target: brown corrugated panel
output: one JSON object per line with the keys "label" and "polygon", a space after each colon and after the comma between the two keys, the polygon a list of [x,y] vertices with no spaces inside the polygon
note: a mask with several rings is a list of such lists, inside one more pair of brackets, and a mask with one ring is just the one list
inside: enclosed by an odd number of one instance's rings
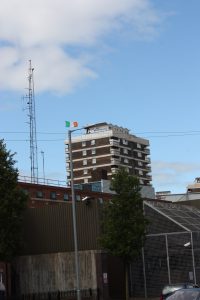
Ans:
{"label": "brown corrugated panel", "polygon": [[[32,209],[30,207],[25,214],[24,227],[24,232],[25,246],[21,253],[22,254],[38,254],[62,252],[74,250],[73,228],[72,215],[72,207],[71,203],[64,203],[60,205],[40,207]],[[77,230],[78,246],[78,250],[91,250],[98,249],[98,243],[97,238],[99,235],[99,225],[100,227],[99,212],[100,206],[98,200],[92,200],[86,206],[85,202],[76,202],[76,209]]]}

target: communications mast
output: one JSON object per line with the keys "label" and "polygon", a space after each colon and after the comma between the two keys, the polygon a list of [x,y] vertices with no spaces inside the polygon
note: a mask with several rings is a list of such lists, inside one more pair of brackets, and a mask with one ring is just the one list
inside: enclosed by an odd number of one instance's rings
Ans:
{"label": "communications mast", "polygon": [[38,165],[37,144],[37,140],[36,119],[35,106],[34,85],[34,79],[33,74],[34,68],[32,67],[31,60],[29,60],[29,65],[28,80],[29,84],[28,89],[28,94],[26,97],[28,101],[27,102],[28,107],[29,127],[30,151],[31,171],[31,182],[34,183],[38,183]]}

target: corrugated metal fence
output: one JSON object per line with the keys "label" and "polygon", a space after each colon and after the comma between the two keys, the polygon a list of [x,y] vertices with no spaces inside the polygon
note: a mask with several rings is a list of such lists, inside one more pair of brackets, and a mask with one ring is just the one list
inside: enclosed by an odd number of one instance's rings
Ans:
{"label": "corrugated metal fence", "polygon": [[[39,254],[74,251],[73,227],[72,214],[72,208],[71,203],[64,203],[66,204],[30,209],[28,209],[25,216],[24,230],[25,242],[25,246],[21,254],[24,255]],[[100,228],[99,216],[100,210],[96,208],[101,204],[97,201],[92,201],[87,205],[83,202],[76,202],[77,231],[79,250],[84,250],[99,249],[97,238],[99,236]]]}

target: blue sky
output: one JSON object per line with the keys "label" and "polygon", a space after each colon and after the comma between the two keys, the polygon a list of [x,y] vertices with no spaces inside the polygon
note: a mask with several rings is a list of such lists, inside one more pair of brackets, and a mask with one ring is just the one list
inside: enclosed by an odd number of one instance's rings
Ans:
{"label": "blue sky", "polygon": [[200,20],[199,16],[200,0],[169,0],[165,1],[155,0],[76,0],[72,2],[64,0],[7,1],[3,0],[0,15],[0,138],[4,138],[8,149],[16,153],[17,166],[21,174],[30,175],[29,139],[29,130],[26,106],[22,96],[27,94],[29,58],[34,66],[36,113],[37,126],[39,174],[42,178],[42,157],[40,152],[44,151],[46,178],[65,180],[66,176],[65,165],[64,143],[67,133],[64,120],[79,121],[80,126],[104,121],[128,128],[134,134],[149,139],[151,155],[153,184],[156,191],[167,190],[174,192],[185,192],[187,185],[200,175],[200,158],[199,154],[200,142],[199,112],[200,108],[200,43],[199,36]]}

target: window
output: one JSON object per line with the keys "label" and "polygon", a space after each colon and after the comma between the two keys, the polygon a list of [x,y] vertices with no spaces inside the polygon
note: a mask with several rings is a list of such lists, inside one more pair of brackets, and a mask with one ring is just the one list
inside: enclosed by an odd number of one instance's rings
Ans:
{"label": "window", "polygon": [[66,144],[66,148],[65,148],[67,152],[69,149],[69,144]]}
{"label": "window", "polygon": [[50,195],[50,199],[55,200],[56,200],[56,192],[51,192]]}
{"label": "window", "polygon": [[126,157],[124,160],[124,163],[129,163],[128,159]]}
{"label": "window", "polygon": [[87,160],[85,158],[83,161],[83,165],[87,165]]}
{"label": "window", "polygon": [[143,171],[141,170],[139,170],[139,175],[143,175]]}
{"label": "window", "polygon": [[122,139],[122,143],[125,145],[128,145],[128,141],[124,139]]}
{"label": "window", "polygon": [[23,193],[26,195],[30,194],[29,193],[27,189],[23,189]]}
{"label": "window", "polygon": [[83,172],[84,175],[88,174],[88,170],[86,169],[84,169]]}
{"label": "window", "polygon": [[140,148],[141,150],[141,144],[137,143],[137,148]]}
{"label": "window", "polygon": [[140,184],[144,184],[144,182],[141,178],[139,181],[140,181]]}
{"label": "window", "polygon": [[88,178],[85,178],[84,181],[84,183],[88,183]]}
{"label": "window", "polygon": [[95,140],[91,140],[91,145],[95,145]]}
{"label": "window", "polygon": [[138,157],[142,157],[142,153],[140,152],[137,153]]}
{"label": "window", "polygon": [[140,161],[138,161],[138,166],[143,166],[143,163]]}
{"label": "window", "polygon": [[81,199],[80,195],[76,195],[76,200],[78,201],[82,200]]}
{"label": "window", "polygon": [[93,155],[96,154],[96,149],[92,149],[92,151],[91,151]]}
{"label": "window", "polygon": [[37,191],[36,194],[36,198],[43,198],[44,196],[42,191]]}
{"label": "window", "polygon": [[86,141],[83,141],[82,143],[82,147],[85,147],[86,145]]}
{"label": "window", "polygon": [[63,197],[64,201],[70,200],[69,199],[69,195],[66,193],[64,193]]}
{"label": "window", "polygon": [[96,158],[93,158],[92,160],[92,164],[96,164]]}
{"label": "window", "polygon": [[128,154],[128,149],[124,148],[123,151],[124,154]]}
{"label": "window", "polygon": [[86,156],[87,155],[87,151],[85,150],[83,150],[82,153],[83,156]]}

